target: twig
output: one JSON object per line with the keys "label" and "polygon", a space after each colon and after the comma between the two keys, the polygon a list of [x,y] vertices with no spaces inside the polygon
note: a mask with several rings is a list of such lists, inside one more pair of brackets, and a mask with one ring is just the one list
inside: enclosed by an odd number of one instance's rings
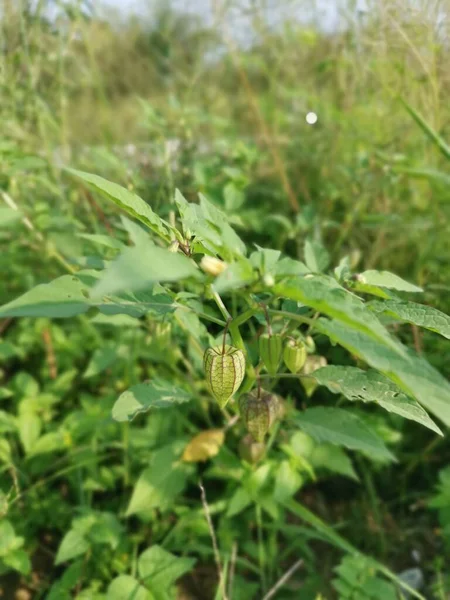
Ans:
{"label": "twig", "polygon": [[51,333],[49,328],[45,328],[42,333],[42,336],[46,350],[47,356],[47,361],[49,370],[49,374],[51,379],[56,379],[58,374],[57,363],[52,341]]}
{"label": "twig", "polygon": [[225,588],[222,568],[219,550],[216,536],[209,508],[207,501],[205,489],[201,480],[199,480],[199,486],[201,493],[201,499],[212,542],[214,556],[217,568],[217,571],[219,579],[219,584],[222,589],[223,600],[228,600]]}
{"label": "twig", "polygon": [[237,557],[237,551],[238,547],[237,542],[233,542],[231,557],[228,578],[228,592],[230,599],[232,599],[235,570]]}
{"label": "twig", "polygon": [[289,568],[284,574],[269,591],[263,598],[262,600],[269,600],[274,597],[276,593],[290,578],[294,573],[297,570],[303,565],[303,559],[300,559]]}

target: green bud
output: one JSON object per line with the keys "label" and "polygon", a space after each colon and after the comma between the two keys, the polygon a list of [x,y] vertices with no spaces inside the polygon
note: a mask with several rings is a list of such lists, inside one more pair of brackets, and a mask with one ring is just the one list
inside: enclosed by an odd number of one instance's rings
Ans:
{"label": "green bud", "polygon": [[283,354],[284,363],[291,373],[298,373],[302,368],[305,363],[307,354],[305,345],[302,341],[288,340],[285,346]]}
{"label": "green bud", "polygon": [[245,358],[242,351],[232,346],[227,345],[224,347],[220,346],[206,349],[204,356],[204,368],[208,387],[211,393],[216,399],[222,408],[226,405],[228,401],[238,389],[241,384],[245,374]]}
{"label": "green bud", "polygon": [[277,396],[269,392],[263,390],[257,391],[255,390],[241,397],[240,402],[240,409],[241,415],[245,423],[247,429],[255,441],[259,442],[263,442],[265,435],[269,430],[279,413],[279,400]]}
{"label": "green bud", "polygon": [[269,374],[273,376],[277,373],[282,354],[282,336],[279,334],[274,334],[270,335],[264,332],[259,339],[259,350],[260,356]]}
{"label": "green bud", "polygon": [[265,447],[264,443],[256,442],[250,434],[247,434],[240,442],[238,448],[240,457],[247,462],[251,464],[255,464],[261,459],[265,452]]}

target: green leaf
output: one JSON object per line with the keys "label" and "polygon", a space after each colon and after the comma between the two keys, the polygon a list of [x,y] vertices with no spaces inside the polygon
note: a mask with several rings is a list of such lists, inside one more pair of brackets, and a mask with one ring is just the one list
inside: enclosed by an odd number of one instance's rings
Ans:
{"label": "green leaf", "polygon": [[93,290],[93,297],[97,298],[105,295],[124,291],[128,292],[147,288],[157,282],[175,281],[191,277],[201,277],[201,273],[193,261],[185,256],[154,245],[149,242],[138,246],[126,248],[115,261],[111,263],[104,272],[100,280]]}
{"label": "green leaf", "polygon": [[404,353],[400,345],[386,330],[379,321],[358,297],[342,288],[333,278],[325,276],[299,278],[275,285],[274,293],[302,303],[312,307],[321,312],[337,319],[353,328],[366,334],[399,354]]}
{"label": "green leaf", "polygon": [[13,223],[19,220],[22,216],[20,212],[8,207],[0,207],[0,227],[9,227]]}
{"label": "green leaf", "polygon": [[229,518],[235,516],[241,512],[251,504],[252,499],[249,493],[246,489],[242,487],[238,487],[234,493],[229,500],[228,507],[226,515]]}
{"label": "green leaf", "polygon": [[9,553],[4,557],[3,556],[2,561],[5,565],[14,570],[17,571],[23,575],[28,575],[31,571],[31,563],[29,558],[26,552],[20,548]]}
{"label": "green leaf", "polygon": [[382,313],[403,321],[428,329],[439,334],[450,340],[450,317],[444,313],[432,307],[417,303],[398,300],[390,300],[383,302],[373,301],[367,306],[377,314]]}
{"label": "green leaf", "polygon": [[284,257],[276,263],[274,270],[277,277],[284,277],[304,275],[310,273],[310,270],[303,262],[295,260],[289,257]]}
{"label": "green leaf", "polygon": [[141,579],[155,597],[156,600],[164,600],[168,591],[175,582],[183,575],[192,569],[196,561],[189,558],[180,558],[168,552],[160,546],[156,545],[143,552],[138,559],[138,571]]}
{"label": "green leaf", "polygon": [[404,99],[400,98],[401,102],[409,113],[420,127],[434,144],[438,147],[441,152],[446,158],[450,160],[450,147],[440,135],[432,129],[432,128],[418,112],[410,105]]}
{"label": "green leaf", "polygon": [[241,259],[240,260],[229,265],[216,279],[213,286],[218,293],[222,293],[231,290],[240,288],[250,283],[254,277],[252,265],[248,259]]}
{"label": "green leaf", "polygon": [[339,446],[343,446],[349,449],[361,451],[371,458],[387,460],[395,460],[395,458],[382,441],[358,416],[346,410],[332,407],[314,407],[296,415],[295,424],[317,441],[329,443]]}
{"label": "green leaf", "polygon": [[26,454],[29,454],[39,437],[41,430],[41,420],[37,415],[28,411],[19,415],[17,422],[20,439]]}
{"label": "green leaf", "polygon": [[277,466],[274,489],[274,498],[279,502],[283,502],[294,495],[302,485],[303,479],[293,466],[289,460],[282,460]]}
{"label": "green leaf", "polygon": [[305,261],[307,266],[311,271],[315,273],[319,273],[325,271],[329,264],[329,255],[327,251],[324,246],[320,243],[315,241],[305,240],[304,253]]}
{"label": "green leaf", "polygon": [[402,356],[372,339],[363,333],[353,330],[338,322],[324,319],[319,319],[316,323],[316,329],[329,337],[363,360],[372,367],[382,372],[402,389],[408,395],[417,399],[419,403],[440,419],[448,426],[450,426],[450,384],[444,377],[422,358],[404,348],[406,355]]}
{"label": "green leaf", "polygon": [[113,407],[112,412],[113,419],[117,421],[131,421],[138,414],[147,411],[152,408],[169,408],[187,402],[191,399],[191,394],[185,391],[185,390],[162,379],[156,378],[151,381],[135,385],[120,395]]}
{"label": "green leaf", "polygon": [[77,170],[71,169],[65,169],[71,174],[81,179],[88,184],[92,188],[111,200],[117,205],[129,214],[143,223],[153,231],[162,237],[168,242],[170,238],[169,231],[170,226],[157,216],[146,202],[134,193],[117,184],[110,182],[102,177]]}
{"label": "green leaf", "polygon": [[108,587],[107,596],[107,600],[155,600],[154,596],[137,581],[134,577],[127,575],[120,575],[113,580]]}
{"label": "green leaf", "polygon": [[85,378],[87,378],[95,376],[102,372],[114,364],[119,358],[124,357],[124,353],[125,347],[118,347],[115,343],[114,345],[97,348],[94,352],[83,376]]}
{"label": "green leaf", "polygon": [[87,311],[89,307],[85,294],[87,294],[86,286],[82,284],[77,277],[69,275],[64,275],[47,284],[40,284],[18,298],[12,301],[0,308],[0,317],[24,317],[26,316],[64,318],[71,317]]}
{"label": "green leaf", "polygon": [[314,469],[322,468],[358,481],[359,479],[354,469],[351,461],[344,450],[331,444],[319,444],[313,448],[312,452],[308,459]]}
{"label": "green leaf", "polygon": [[105,246],[117,250],[121,250],[126,246],[122,242],[112,237],[106,235],[100,234],[96,234],[78,233],[77,236],[81,238],[85,239],[101,246]]}
{"label": "green leaf", "polygon": [[246,253],[246,246],[230,225],[229,226],[227,215],[207,199],[203,194],[199,194],[201,210],[208,222],[219,229],[221,235],[222,243],[231,256],[244,256]]}
{"label": "green leaf", "polygon": [[14,528],[8,520],[5,519],[0,521],[0,558],[4,557],[11,552],[17,549],[21,544],[17,542],[18,539],[15,534]]}
{"label": "green leaf", "polygon": [[366,284],[370,286],[375,286],[407,292],[423,292],[423,289],[404,280],[395,274],[385,271],[368,270],[357,275],[357,281],[363,284]]}
{"label": "green leaf", "polygon": [[180,455],[184,445],[172,444],[160,448],[151,455],[150,464],[141,474],[135,486],[126,514],[128,516],[141,513],[147,513],[156,507],[160,511],[164,511],[172,507],[175,500],[185,487],[187,479],[188,467],[179,461]]}
{"label": "green leaf", "polygon": [[249,259],[253,267],[258,270],[263,274],[272,273],[276,267],[276,264],[282,252],[276,250],[260,248],[256,251],[251,254]]}
{"label": "green leaf", "polygon": [[86,553],[90,546],[84,535],[79,531],[75,529],[72,529],[66,533],[61,542],[55,559],[55,566],[70,560]]}
{"label": "green leaf", "polygon": [[364,371],[358,368],[349,366],[325,366],[310,374],[319,384],[327,387],[331,392],[341,394],[351,401],[373,402],[378,404],[386,410],[399,415],[407,419],[413,420],[442,435],[441,431],[431,419],[423,408],[413,399],[404,394],[398,386],[385,376],[373,370]]}

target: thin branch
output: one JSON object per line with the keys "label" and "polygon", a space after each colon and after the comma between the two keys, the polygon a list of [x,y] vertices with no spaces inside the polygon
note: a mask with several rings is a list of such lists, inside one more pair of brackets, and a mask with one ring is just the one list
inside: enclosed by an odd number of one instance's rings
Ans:
{"label": "thin branch", "polygon": [[300,559],[289,568],[284,574],[269,591],[263,598],[262,600],[269,600],[274,597],[276,593],[291,577],[295,572],[297,570],[303,565],[303,559]]}
{"label": "thin branch", "polygon": [[219,580],[219,584],[222,590],[223,600],[228,600],[227,595],[225,589],[223,573],[218,545],[216,536],[209,508],[207,501],[205,489],[201,480],[199,480],[199,486],[201,493],[201,499],[212,542],[213,547],[213,551],[217,569]]}
{"label": "thin branch", "polygon": [[237,557],[237,553],[238,547],[237,542],[233,542],[231,557],[228,578],[228,592],[230,599],[232,599],[235,570]]}

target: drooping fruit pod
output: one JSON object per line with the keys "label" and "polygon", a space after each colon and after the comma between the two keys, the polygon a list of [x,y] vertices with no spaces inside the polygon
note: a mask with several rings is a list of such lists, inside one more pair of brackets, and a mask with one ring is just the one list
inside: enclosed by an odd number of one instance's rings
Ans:
{"label": "drooping fruit pod", "polygon": [[279,334],[271,334],[264,333],[259,338],[259,350],[260,356],[269,374],[273,376],[277,373],[283,350],[282,345],[282,336]]}
{"label": "drooping fruit pod", "polygon": [[284,363],[291,373],[297,373],[301,370],[305,363],[307,354],[306,348],[303,342],[289,339],[284,347],[283,356]]}
{"label": "drooping fruit pod", "polygon": [[222,408],[226,405],[228,401],[238,389],[241,384],[245,374],[245,358],[243,352],[237,348],[229,345],[208,348],[205,352],[204,357],[204,367],[207,384],[210,391]]}
{"label": "drooping fruit pod", "polygon": [[255,464],[261,459],[265,452],[265,447],[264,443],[259,442],[255,441],[251,435],[247,434],[240,442],[238,447],[239,455],[242,459],[251,464]]}
{"label": "drooping fruit pod", "polygon": [[277,396],[269,392],[262,390],[255,390],[242,396],[239,403],[241,415],[245,423],[247,429],[255,441],[259,442],[263,442],[265,436],[276,419],[279,412],[279,400]]}

